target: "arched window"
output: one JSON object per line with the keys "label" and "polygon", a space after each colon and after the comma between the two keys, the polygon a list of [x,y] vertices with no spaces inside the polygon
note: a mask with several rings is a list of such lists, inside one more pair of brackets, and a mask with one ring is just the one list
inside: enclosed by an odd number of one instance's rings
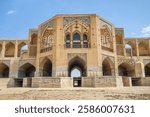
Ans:
{"label": "arched window", "polygon": [[70,41],[71,43],[71,38],[70,34],[67,34],[66,37],[65,42],[66,40],[66,48],[70,48],[71,46]]}
{"label": "arched window", "polygon": [[88,48],[88,37],[85,33],[83,36],[83,48]]}
{"label": "arched window", "polygon": [[67,34],[66,37],[66,41],[70,41],[71,37],[70,39],[70,34]]}
{"label": "arched window", "polygon": [[83,40],[86,41],[88,40],[88,38],[86,34],[83,35]]}
{"label": "arched window", "polygon": [[80,34],[79,33],[75,33],[73,36],[73,40],[76,41],[80,41]]}

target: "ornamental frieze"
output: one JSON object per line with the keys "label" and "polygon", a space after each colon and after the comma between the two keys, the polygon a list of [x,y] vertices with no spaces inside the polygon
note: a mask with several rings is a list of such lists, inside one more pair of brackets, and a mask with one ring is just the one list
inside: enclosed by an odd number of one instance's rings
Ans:
{"label": "ornamental frieze", "polygon": [[131,58],[132,59],[127,59],[122,57],[120,58],[119,56],[118,61],[118,65],[122,64],[123,63],[127,63],[133,65],[135,64],[136,60]]}
{"label": "ornamental frieze", "polygon": [[70,23],[75,20],[78,20],[88,25],[89,27],[90,23],[90,17],[86,16],[81,16],[83,17],[64,17],[63,24],[64,27]]}

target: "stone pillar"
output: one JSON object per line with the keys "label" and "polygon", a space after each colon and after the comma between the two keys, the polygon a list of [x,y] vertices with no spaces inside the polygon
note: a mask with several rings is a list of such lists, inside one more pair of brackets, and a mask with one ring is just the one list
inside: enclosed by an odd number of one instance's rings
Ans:
{"label": "stone pillar", "polygon": [[15,58],[19,57],[18,56],[18,41],[16,39],[15,48]]}
{"label": "stone pillar", "polygon": [[141,78],[145,77],[145,75],[144,64],[141,62],[137,62],[135,65],[135,73],[136,77],[143,77]]}
{"label": "stone pillar", "polygon": [[4,58],[5,56],[5,44],[6,46],[5,41],[3,41],[2,48],[1,57]]}
{"label": "stone pillar", "polygon": [[138,40],[136,38],[136,54],[138,58],[139,56],[139,51]]}

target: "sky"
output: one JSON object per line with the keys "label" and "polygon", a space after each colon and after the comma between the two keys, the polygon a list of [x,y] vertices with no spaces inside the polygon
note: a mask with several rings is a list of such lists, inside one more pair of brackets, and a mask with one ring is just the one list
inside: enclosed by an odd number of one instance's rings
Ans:
{"label": "sky", "polygon": [[96,14],[100,16],[114,24],[116,27],[120,27],[125,29],[125,37],[150,37],[150,0],[0,0],[0,38],[27,38],[28,36],[28,29],[31,28],[37,28],[39,24],[49,19],[57,14]]}

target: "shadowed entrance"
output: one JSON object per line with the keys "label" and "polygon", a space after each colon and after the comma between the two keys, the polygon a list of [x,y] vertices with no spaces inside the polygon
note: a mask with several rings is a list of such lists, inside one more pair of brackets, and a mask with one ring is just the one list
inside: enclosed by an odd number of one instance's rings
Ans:
{"label": "shadowed entrance", "polygon": [[[70,61],[68,65],[68,75],[69,77],[73,77],[74,81],[73,79],[74,82],[73,83],[75,87],[80,87],[82,83],[81,84],[82,80],[81,82],[81,77],[85,77],[86,75],[86,65],[85,61],[78,57],[76,57],[71,60]],[[73,74],[71,74],[75,71],[76,71],[76,75],[75,73]]]}
{"label": "shadowed entrance", "polygon": [[9,76],[9,68],[6,64],[2,63],[0,63],[0,78],[8,78]]}
{"label": "shadowed entrance", "polygon": [[146,77],[150,77],[150,63],[146,65],[145,68],[145,75]]}
{"label": "shadowed entrance", "polygon": [[34,77],[35,69],[35,68],[32,64],[28,63],[27,63],[23,65],[19,68],[19,71],[18,76],[21,77]]}

